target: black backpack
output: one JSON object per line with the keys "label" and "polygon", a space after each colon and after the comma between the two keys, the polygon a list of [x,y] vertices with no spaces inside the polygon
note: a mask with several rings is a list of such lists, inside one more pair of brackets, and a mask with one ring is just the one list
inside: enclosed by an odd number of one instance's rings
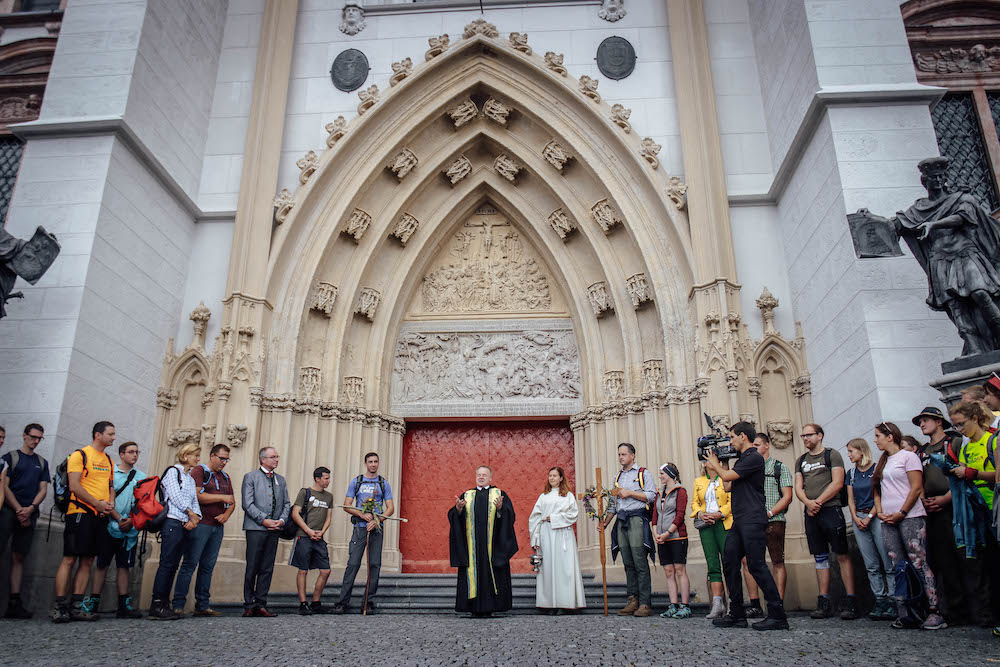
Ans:
{"label": "black backpack", "polygon": [[[849,507],[846,471],[845,472],[845,478],[838,495],[838,499],[841,507]],[[828,448],[824,448],[824,463],[827,468],[831,470],[832,476],[831,455],[831,450]],[[798,473],[802,474],[802,467],[806,454],[802,454],[797,461],[796,465],[796,469]]]}
{"label": "black backpack", "polygon": [[929,615],[929,607],[922,578],[909,561],[904,560],[896,571],[894,594],[897,600],[902,601],[898,604],[899,612],[899,620],[905,628],[918,628]]}
{"label": "black backpack", "polygon": [[[89,470],[87,466],[87,455],[83,449],[77,449],[64,459],[56,468],[52,479],[54,494],[54,508],[65,515],[71,504],[75,504],[88,514],[95,514],[88,506],[72,500],[72,495],[69,487],[68,472],[68,461],[72,454],[79,452],[81,454],[83,470],[82,477],[89,475]],[[110,457],[105,453],[110,469],[115,469]]]}
{"label": "black backpack", "polygon": [[[280,532],[279,537],[286,540],[292,540],[296,538],[299,527],[292,517],[291,511],[288,520],[283,525]],[[305,487],[306,496],[304,502],[300,515],[304,524],[307,520],[308,512],[312,496],[310,487]]]}

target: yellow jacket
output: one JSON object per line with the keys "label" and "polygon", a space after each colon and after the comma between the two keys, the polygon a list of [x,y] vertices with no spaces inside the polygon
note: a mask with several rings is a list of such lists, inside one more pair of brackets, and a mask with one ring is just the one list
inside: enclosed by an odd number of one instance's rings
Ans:
{"label": "yellow jacket", "polygon": [[[709,485],[709,478],[704,475],[695,479],[693,486],[691,505],[692,509],[690,516],[695,517],[700,512],[707,511],[707,507],[705,499],[705,495]],[[723,524],[725,529],[728,530],[732,527],[733,519],[731,511],[731,501],[730,494],[726,492],[721,482],[716,491],[716,496],[720,509],[719,511],[723,514]]]}

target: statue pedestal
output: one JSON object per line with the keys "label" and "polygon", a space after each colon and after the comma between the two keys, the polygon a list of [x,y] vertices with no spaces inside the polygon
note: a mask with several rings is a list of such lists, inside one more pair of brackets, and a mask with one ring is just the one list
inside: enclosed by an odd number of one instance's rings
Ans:
{"label": "statue pedestal", "polygon": [[968,387],[975,385],[982,385],[990,377],[993,372],[1000,374],[1000,349],[985,353],[960,357],[943,363],[941,367],[943,375],[929,384],[942,393],[942,401],[949,407],[959,401],[961,391]]}

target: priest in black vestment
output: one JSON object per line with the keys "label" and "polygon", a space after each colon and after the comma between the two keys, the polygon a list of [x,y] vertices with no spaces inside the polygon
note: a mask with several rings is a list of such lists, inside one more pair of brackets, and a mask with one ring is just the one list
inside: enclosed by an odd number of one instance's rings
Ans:
{"label": "priest in black vestment", "polygon": [[457,498],[455,506],[449,510],[450,536],[450,566],[458,568],[456,612],[472,612],[473,617],[486,617],[495,612],[509,611],[512,607],[510,560],[518,550],[514,529],[515,513],[509,497],[497,487],[491,486],[492,469],[483,465],[476,470],[476,487],[467,491]]}

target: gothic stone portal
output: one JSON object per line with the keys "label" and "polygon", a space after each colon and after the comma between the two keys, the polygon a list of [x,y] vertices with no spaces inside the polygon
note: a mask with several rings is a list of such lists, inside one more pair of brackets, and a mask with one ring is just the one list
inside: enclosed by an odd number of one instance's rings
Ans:
{"label": "gothic stone portal", "polygon": [[516,512],[515,531],[520,549],[512,562],[512,572],[529,572],[530,543],[527,528],[527,519],[535,502],[545,486],[548,470],[556,465],[564,468],[571,486],[575,488],[575,474],[573,436],[566,421],[533,421],[529,422],[409,423],[403,443],[400,505],[410,522],[401,526],[400,539],[403,572],[450,573],[455,571],[449,565],[447,512],[459,494],[475,484],[474,469],[480,465],[488,465],[494,470],[493,482],[510,496]]}

